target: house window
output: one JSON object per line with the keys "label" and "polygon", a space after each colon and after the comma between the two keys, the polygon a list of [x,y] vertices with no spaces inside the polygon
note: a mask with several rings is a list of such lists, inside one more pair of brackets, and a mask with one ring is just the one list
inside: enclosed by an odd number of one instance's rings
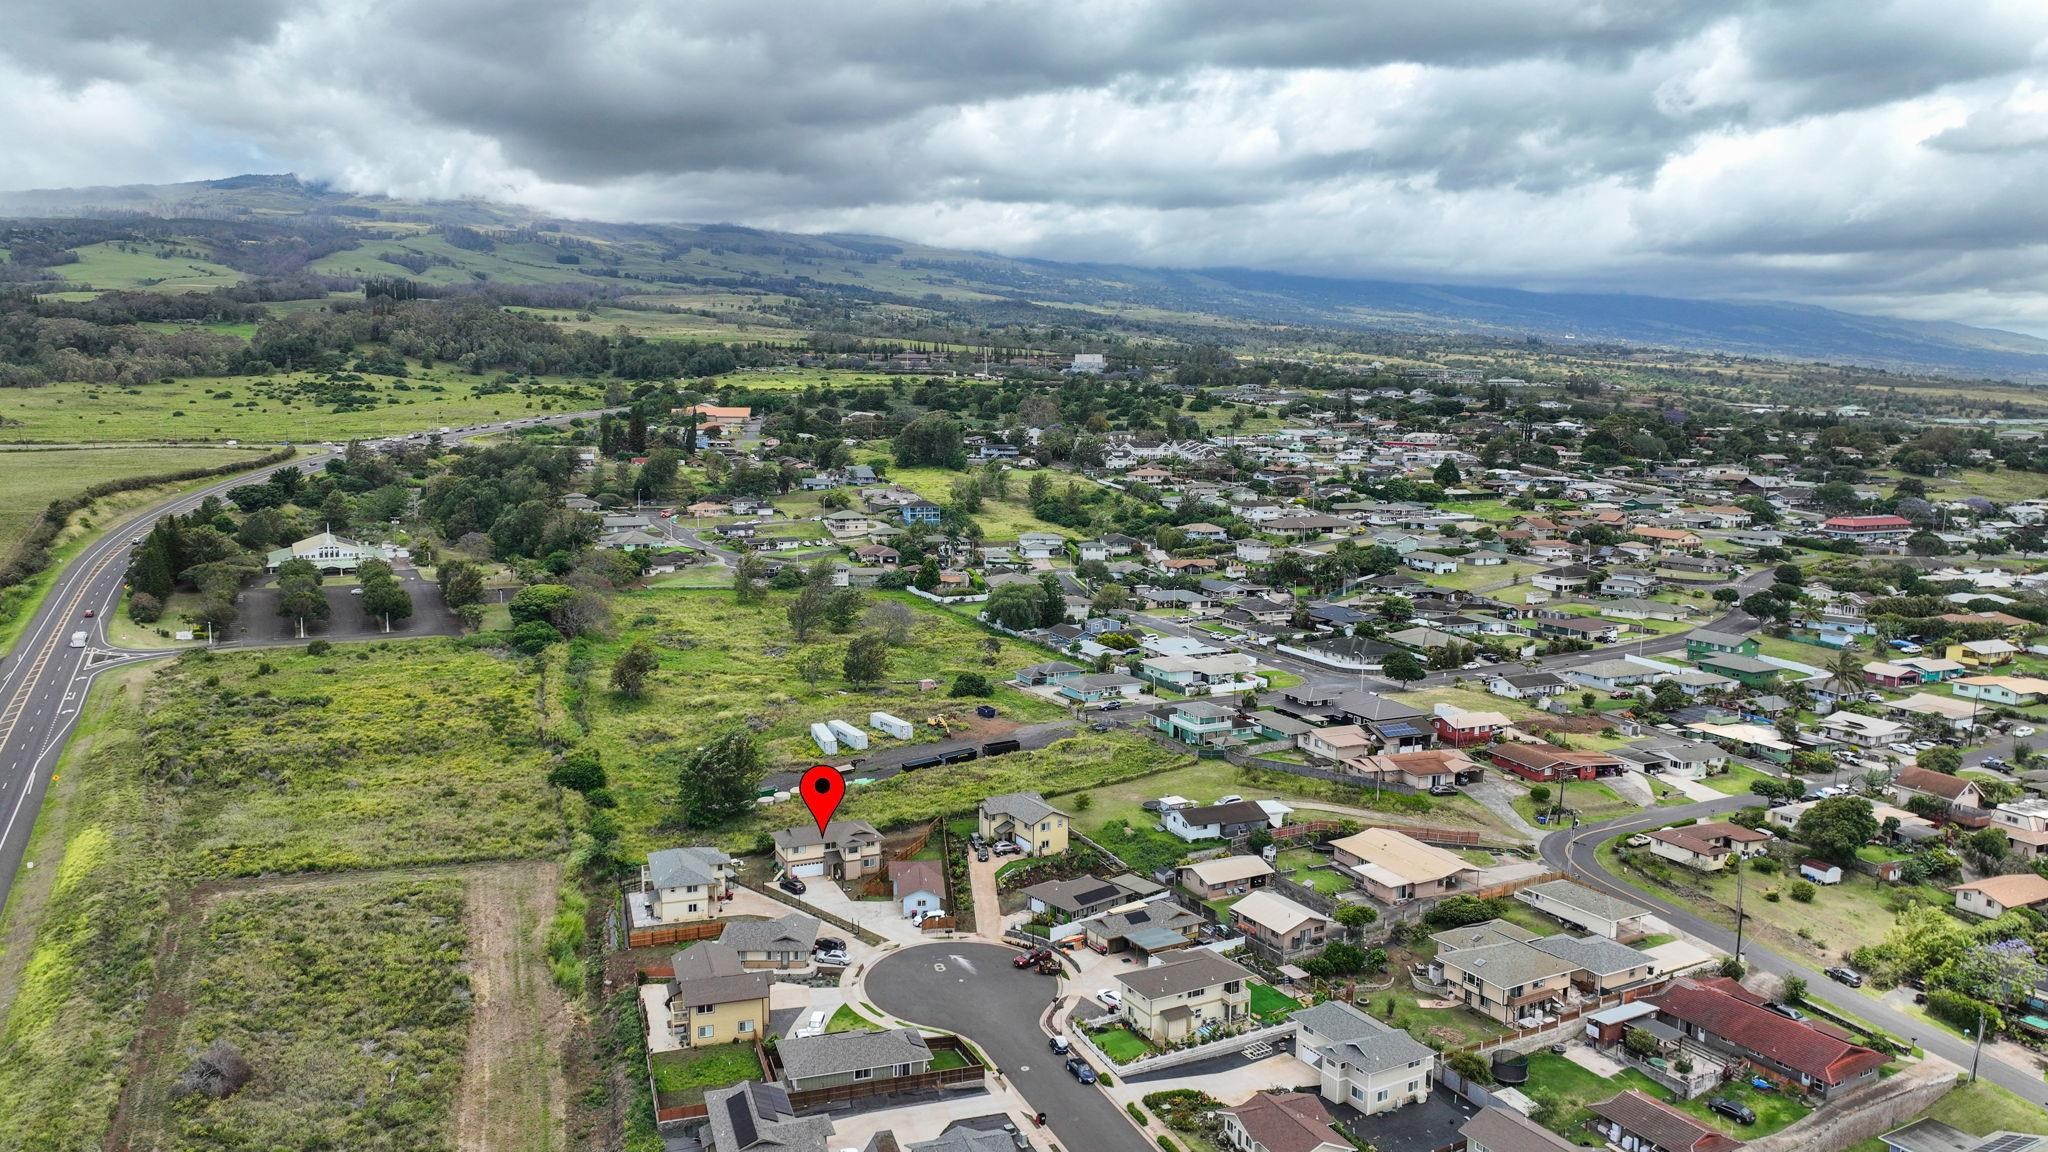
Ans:
{"label": "house window", "polygon": [[697,1032],[698,1038],[711,1038],[715,1032],[715,1026],[709,1024],[698,1027]]}
{"label": "house window", "polygon": [[754,1029],[754,1021],[750,1020],[739,1021],[737,1028],[737,1032],[741,1034],[751,1034]]}
{"label": "house window", "polygon": [[1360,1100],[1364,1100],[1364,1092],[1360,1087],[1352,1086],[1351,1093],[1352,1098]]}
{"label": "house window", "polygon": [[873,1076],[873,1069],[856,1069],[853,1074],[855,1081],[871,1079]]}
{"label": "house window", "polygon": [[1375,1096],[1375,1102],[1385,1102],[1389,1096],[1389,1090],[1385,1089],[1380,1089]]}

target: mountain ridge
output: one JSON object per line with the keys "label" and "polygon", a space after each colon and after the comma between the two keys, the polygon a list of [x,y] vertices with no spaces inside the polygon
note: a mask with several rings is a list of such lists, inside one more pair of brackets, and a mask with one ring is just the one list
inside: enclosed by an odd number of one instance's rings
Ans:
{"label": "mountain ridge", "polygon": [[[686,264],[676,281],[785,287],[792,279],[895,296],[902,302],[957,297],[1029,308],[1075,309],[1114,317],[1144,310],[1171,317],[1184,328],[1225,330],[1244,323],[1353,332],[1575,341],[2048,382],[2048,339],[1952,322],[1899,319],[1792,302],[1723,300],[1625,293],[1545,292],[1490,285],[1311,276],[1243,267],[1177,268],[1008,256],[859,233],[788,233],[741,224],[579,221],[487,199],[412,200],[343,191],[288,174],[242,174],[214,180],[0,192],[0,218],[123,216],[278,221],[307,216],[346,224],[371,240],[404,245],[413,234],[382,228],[550,228],[626,251],[637,245],[658,250],[664,267],[680,252],[721,252],[736,237],[760,246],[745,259]],[[872,288],[877,265],[891,266],[886,287]],[[588,271],[565,269],[557,279],[567,283]]]}

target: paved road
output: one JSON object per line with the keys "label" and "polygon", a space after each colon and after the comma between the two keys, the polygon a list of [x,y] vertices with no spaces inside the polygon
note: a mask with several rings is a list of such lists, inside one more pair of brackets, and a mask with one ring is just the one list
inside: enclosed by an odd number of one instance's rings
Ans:
{"label": "paved road", "polygon": [[[75,725],[91,680],[108,669],[176,653],[115,649],[106,639],[102,621],[116,605],[122,590],[132,538],[166,513],[188,511],[208,496],[260,480],[283,468],[320,469],[333,453],[317,447],[286,463],[237,474],[161,503],[112,528],[62,569],[0,673],[0,910],[5,907],[55,762]],[[500,433],[519,421],[444,434],[448,444]],[[597,415],[596,411],[551,415],[542,421],[556,424]],[[72,647],[72,637],[85,632],[85,646]]]}
{"label": "paved road", "polygon": [[[1555,833],[1542,840],[1541,851],[1547,865],[1569,873],[1591,887],[1640,904],[1651,904],[1668,923],[1730,954],[1736,949],[1733,931],[1706,920],[1689,909],[1652,896],[1613,877],[1598,854],[1599,846],[1617,834],[1658,827],[1686,817],[1725,813],[1752,803],[1751,797],[1733,796],[1692,805],[1654,809],[1641,814]],[[1881,1001],[1848,988],[1759,944],[1753,936],[1745,936],[1742,953],[1752,967],[1783,977],[1796,975],[1807,981],[1807,997],[1828,1004],[1899,1037],[1915,1040],[1927,1051],[1968,1069],[1971,1061],[1971,1045],[1938,1026],[1901,1013]],[[1999,1061],[1988,1051],[1981,1062],[1979,1075],[2037,1104],[2048,1105],[2048,1088],[2037,1071]]]}
{"label": "paved road", "polygon": [[1034,1108],[1047,1113],[1051,1130],[1062,1148],[1090,1152],[1156,1152],[1100,1087],[1079,1085],[1052,1052],[1038,1024],[1063,981],[1010,967],[1015,948],[956,940],[919,946],[896,952],[878,961],[863,983],[874,1005],[902,1019],[961,1034],[973,1040]]}

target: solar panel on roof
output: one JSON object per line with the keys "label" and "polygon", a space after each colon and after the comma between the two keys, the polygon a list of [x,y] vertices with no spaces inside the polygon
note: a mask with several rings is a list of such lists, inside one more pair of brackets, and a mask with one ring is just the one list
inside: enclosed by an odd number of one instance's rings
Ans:
{"label": "solar panel on roof", "polygon": [[758,1139],[758,1132],[754,1124],[751,1110],[748,1106],[749,1098],[745,1091],[731,1095],[725,1102],[729,1120],[738,1147],[745,1148],[752,1146]]}
{"label": "solar panel on roof", "polygon": [[2009,1133],[1997,1137],[1987,1143],[1979,1145],[1973,1152],[2024,1152],[2037,1146],[2043,1142],[2040,1136],[2017,1133]]}
{"label": "solar panel on roof", "polygon": [[1381,732],[1383,736],[1394,737],[1402,737],[1422,734],[1422,730],[1411,724],[1403,722],[1391,722],[1381,726]]}

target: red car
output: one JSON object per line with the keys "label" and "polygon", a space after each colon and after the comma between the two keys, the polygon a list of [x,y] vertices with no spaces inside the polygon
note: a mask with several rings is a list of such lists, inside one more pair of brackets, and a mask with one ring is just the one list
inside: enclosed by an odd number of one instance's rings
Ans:
{"label": "red car", "polygon": [[1029,968],[1051,957],[1051,952],[1042,946],[1019,955],[1013,959],[1013,967],[1019,969]]}
{"label": "red car", "polygon": [[89,619],[95,617],[95,609],[88,608],[84,610],[83,617]]}

